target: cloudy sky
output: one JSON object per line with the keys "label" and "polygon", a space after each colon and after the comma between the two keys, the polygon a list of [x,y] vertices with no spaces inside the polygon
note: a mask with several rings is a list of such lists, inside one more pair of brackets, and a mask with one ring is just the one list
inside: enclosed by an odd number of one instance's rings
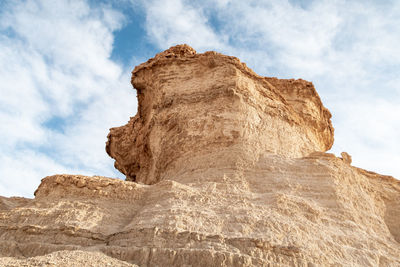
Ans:
{"label": "cloudy sky", "polygon": [[42,177],[58,173],[71,173],[124,178],[113,167],[113,162],[107,155],[104,149],[108,128],[125,124],[137,111],[136,95],[130,84],[130,72],[134,66],[175,44],[187,43],[200,52],[213,50],[238,57],[260,75],[284,78],[302,78],[313,82],[325,105],[332,112],[335,131],[335,144],[331,152],[338,154],[344,150],[353,156],[353,165],[400,178],[400,1],[336,1],[274,0],[258,1],[222,0],[218,1],[144,0],[97,1],[93,0],[2,0],[0,7],[0,195],[7,196],[17,195],[31,198]]}

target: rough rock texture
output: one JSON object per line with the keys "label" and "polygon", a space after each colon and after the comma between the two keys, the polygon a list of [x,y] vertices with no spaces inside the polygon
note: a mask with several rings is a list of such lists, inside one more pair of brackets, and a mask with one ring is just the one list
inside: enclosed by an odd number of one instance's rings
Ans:
{"label": "rough rock texture", "polygon": [[[333,145],[333,128],[330,120],[331,114],[323,105],[311,82],[300,80],[283,80],[260,77],[237,59],[214,52],[199,54],[186,45],[171,48],[159,54],[154,58],[136,67],[132,73],[132,84],[137,90],[139,106],[137,115],[129,120],[127,125],[110,130],[106,149],[109,155],[116,160],[115,167],[127,176],[127,180],[149,184],[153,184],[164,179],[171,179],[182,168],[181,164],[186,165],[187,160],[214,154],[222,149],[228,150],[225,161],[216,162],[221,168],[236,164],[245,158],[245,162],[256,161],[261,154],[267,152],[293,158],[305,156],[314,151],[326,151]],[[212,162],[203,162],[202,166],[207,167]]]}
{"label": "rough rock texture", "polygon": [[67,251],[59,251],[48,254],[43,256],[39,256],[22,259],[18,259],[10,257],[6,257],[0,258],[0,266],[5,267],[19,267],[23,266],[30,267],[36,266],[45,267],[67,267],[76,266],[83,267],[81,266],[90,267],[133,267],[138,265],[131,264],[109,257],[100,252],[80,251],[79,250],[71,251],[65,250]]}
{"label": "rough rock texture", "polygon": [[139,112],[126,126],[111,129],[106,151],[116,160],[116,167],[127,175],[128,180],[135,180],[139,183],[102,177],[88,177],[76,175],[55,175],[44,178],[35,195],[35,199],[0,198],[0,257],[0,263],[24,264],[50,258],[62,264],[73,249],[83,257],[93,257],[94,250],[105,263],[106,255],[120,261],[147,266],[400,266],[400,182],[392,177],[380,175],[351,166],[351,157],[345,152],[341,158],[325,152],[332,145],[333,135],[329,112],[324,108],[312,84],[302,80],[282,80],[259,77],[236,59],[212,52],[197,54],[189,46],[176,46],[135,68],[132,81],[138,92]]}
{"label": "rough rock texture", "polygon": [[341,152],[342,160],[347,163],[350,164],[352,163],[352,157],[346,152]]}

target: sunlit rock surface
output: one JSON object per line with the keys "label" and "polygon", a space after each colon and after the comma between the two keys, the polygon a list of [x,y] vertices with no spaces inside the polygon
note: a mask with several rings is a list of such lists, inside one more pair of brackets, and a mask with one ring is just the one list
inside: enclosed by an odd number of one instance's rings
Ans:
{"label": "sunlit rock surface", "polygon": [[[217,164],[221,169],[243,162],[255,162],[265,152],[286,157],[297,158],[305,156],[312,152],[329,150],[333,143],[333,128],[330,120],[331,114],[322,104],[320,99],[312,84],[302,80],[283,80],[260,77],[237,59],[214,52],[198,54],[189,46],[183,45],[171,48],[159,54],[154,58],[136,67],[132,73],[132,84],[137,90],[139,106],[137,115],[129,120],[127,125],[111,129],[108,137],[107,152],[116,160],[115,167],[127,176],[127,180],[136,181],[147,184],[152,184],[165,179],[179,180],[177,174],[187,162],[195,159],[197,164],[207,168],[211,164]],[[209,161],[212,156],[225,150],[223,161]]]}
{"label": "sunlit rock surface", "polygon": [[186,44],[170,48],[134,69],[131,81],[138,93],[139,107],[138,114],[130,119],[127,125],[111,129],[106,148],[108,154],[116,160],[115,167],[126,175],[128,181],[96,176],[56,175],[44,178],[33,199],[13,198],[0,198],[0,257],[0,265],[12,266],[42,264],[50,261],[61,266],[69,259],[85,266],[106,266],[106,262],[118,266],[239,266],[400,266],[400,182],[392,177],[380,175],[351,166],[351,156],[344,152],[340,158],[325,152],[333,145],[333,132],[329,111],[324,107],[312,84],[303,80],[283,80],[258,76],[236,58],[212,52],[198,54]]}

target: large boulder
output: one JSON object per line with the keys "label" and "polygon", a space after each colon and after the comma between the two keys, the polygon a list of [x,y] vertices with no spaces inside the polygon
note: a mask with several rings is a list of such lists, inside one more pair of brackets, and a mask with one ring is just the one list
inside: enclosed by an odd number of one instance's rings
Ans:
{"label": "large boulder", "polygon": [[333,141],[333,128],[330,120],[331,114],[323,105],[312,83],[302,80],[282,80],[275,78],[267,78],[259,76],[236,58],[213,52],[197,54],[195,50],[186,45],[178,45],[158,54],[153,58],[135,68],[132,74],[132,84],[137,91],[138,103],[138,113],[124,126],[110,129],[106,150],[109,155],[115,159],[115,167],[126,175],[127,180],[140,182],[146,184],[153,184],[164,179],[180,180],[177,174],[190,160],[196,158],[196,164],[204,167],[218,163],[209,159],[218,151],[225,150],[221,167],[234,165],[243,162],[248,163],[257,160],[260,155],[267,152],[289,158],[299,158],[316,151],[324,152],[331,148]]}

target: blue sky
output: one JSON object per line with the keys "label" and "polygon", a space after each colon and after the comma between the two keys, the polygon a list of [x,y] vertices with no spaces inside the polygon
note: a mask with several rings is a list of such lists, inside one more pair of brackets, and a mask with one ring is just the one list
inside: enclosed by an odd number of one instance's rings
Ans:
{"label": "blue sky", "polygon": [[332,112],[335,131],[335,144],[331,152],[338,154],[344,150],[353,156],[353,165],[400,178],[400,48],[400,1],[247,1],[123,0],[118,1],[66,0],[48,1],[42,0],[6,1],[0,3],[0,195],[7,196],[15,195],[31,197],[43,177],[57,173],[71,173],[124,178],[113,167],[113,161],[106,155],[104,147],[109,127],[124,125],[137,111],[136,92],[130,87],[130,71],[138,64],[175,44],[187,43],[200,52],[211,50],[238,57],[260,75],[284,78],[302,78],[313,82],[325,105]]}

